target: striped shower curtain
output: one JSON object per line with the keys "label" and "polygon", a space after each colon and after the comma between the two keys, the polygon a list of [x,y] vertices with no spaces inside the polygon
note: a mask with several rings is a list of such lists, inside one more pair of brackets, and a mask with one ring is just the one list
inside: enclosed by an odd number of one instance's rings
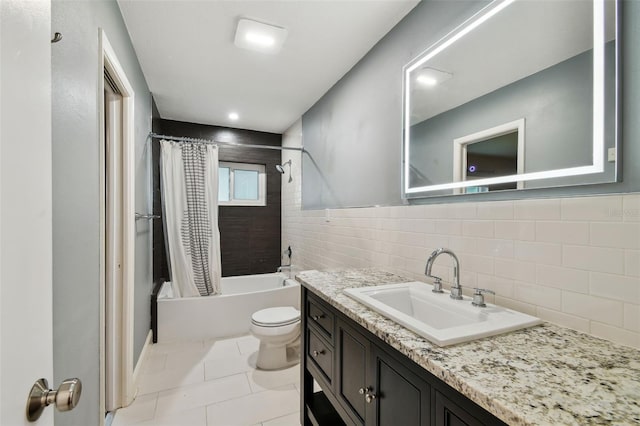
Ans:
{"label": "striped shower curtain", "polygon": [[161,140],[161,184],[165,237],[168,248],[167,252],[169,260],[170,273],[174,291],[179,297],[205,296],[219,293],[221,271],[218,220],[218,150],[216,146],[206,144],[174,142]]}

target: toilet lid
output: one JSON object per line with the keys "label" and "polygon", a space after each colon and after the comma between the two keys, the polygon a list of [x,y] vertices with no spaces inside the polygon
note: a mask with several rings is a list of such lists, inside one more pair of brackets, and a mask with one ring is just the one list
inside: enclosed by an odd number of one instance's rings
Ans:
{"label": "toilet lid", "polygon": [[300,311],[292,307],[288,306],[289,307],[277,307],[264,309],[256,312],[252,315],[252,323],[265,327],[274,327],[292,324],[300,320]]}

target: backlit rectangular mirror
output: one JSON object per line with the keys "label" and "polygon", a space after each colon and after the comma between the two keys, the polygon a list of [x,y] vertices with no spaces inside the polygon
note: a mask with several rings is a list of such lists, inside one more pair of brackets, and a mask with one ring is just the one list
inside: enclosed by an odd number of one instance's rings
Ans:
{"label": "backlit rectangular mirror", "polygon": [[471,17],[404,67],[403,196],[408,198],[611,182],[620,176],[617,145],[618,78],[617,5],[616,0],[495,0]]}

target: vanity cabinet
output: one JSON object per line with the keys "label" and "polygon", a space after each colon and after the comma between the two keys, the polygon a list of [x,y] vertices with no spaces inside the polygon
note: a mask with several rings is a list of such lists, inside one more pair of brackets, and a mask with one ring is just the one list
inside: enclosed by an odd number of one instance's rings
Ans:
{"label": "vanity cabinet", "polygon": [[[304,351],[301,372],[301,424],[306,425],[373,425],[377,426],[480,425],[500,425],[504,423],[413,362],[405,356],[323,301],[303,287],[302,292]],[[321,391],[314,390],[313,380],[320,386]]]}
{"label": "vanity cabinet", "polygon": [[380,425],[405,425],[426,426],[430,424],[430,385],[401,364],[402,363],[376,345],[343,320],[338,320],[337,331],[338,345],[336,381],[338,398],[345,404],[355,424]]}

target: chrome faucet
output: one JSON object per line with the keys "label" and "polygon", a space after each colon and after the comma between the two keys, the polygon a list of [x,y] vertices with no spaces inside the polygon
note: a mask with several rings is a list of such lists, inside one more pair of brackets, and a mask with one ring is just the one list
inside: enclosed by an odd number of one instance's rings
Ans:
{"label": "chrome faucet", "polygon": [[436,258],[443,253],[449,254],[454,259],[454,284],[450,290],[450,298],[458,300],[462,300],[462,287],[460,286],[459,275],[459,261],[456,255],[450,250],[446,248],[439,248],[432,252],[427,261],[425,269],[425,276],[435,279],[434,292],[442,292],[441,287],[441,278],[432,275],[431,271]]}
{"label": "chrome faucet", "polygon": [[[282,254],[287,256],[289,259],[289,263],[287,264],[282,264],[277,268],[277,272],[282,272],[286,268],[289,272],[289,278],[291,278],[292,266],[292,258],[291,260],[292,254],[292,250],[290,245],[286,250],[284,250]],[[281,261],[282,259],[282,255],[281,256]]]}
{"label": "chrome faucet", "polygon": [[[288,278],[291,279],[292,277],[292,266],[290,265],[280,265],[277,269],[276,273],[282,273],[284,269],[285,270],[288,270]],[[287,285],[286,284],[284,280],[283,282],[283,286]]]}

